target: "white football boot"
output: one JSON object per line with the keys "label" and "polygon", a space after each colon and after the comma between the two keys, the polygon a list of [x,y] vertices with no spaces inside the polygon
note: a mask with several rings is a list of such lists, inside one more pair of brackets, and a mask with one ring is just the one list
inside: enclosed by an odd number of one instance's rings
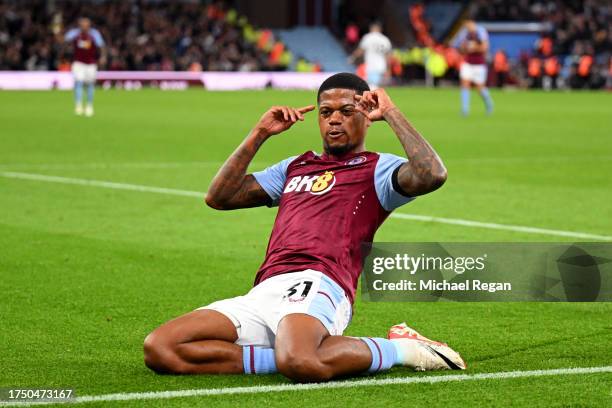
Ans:
{"label": "white football boot", "polygon": [[79,116],[83,114],[83,107],[82,103],[76,103],[75,106],[75,114]]}
{"label": "white football boot", "polygon": [[391,327],[388,333],[388,339],[397,343],[402,351],[402,355],[403,365],[412,368],[416,371],[447,370],[466,370],[466,365],[460,355],[446,344],[428,339],[406,325],[406,323],[401,323]]}
{"label": "white football boot", "polygon": [[92,104],[87,104],[85,108],[85,116],[90,117],[94,115],[94,111],[93,106]]}

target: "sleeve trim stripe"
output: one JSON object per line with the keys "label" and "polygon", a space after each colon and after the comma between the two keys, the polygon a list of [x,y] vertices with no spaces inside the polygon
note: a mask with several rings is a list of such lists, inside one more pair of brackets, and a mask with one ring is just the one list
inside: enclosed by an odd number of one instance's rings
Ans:
{"label": "sleeve trim stripe", "polygon": [[398,179],[398,174],[399,170],[402,165],[401,163],[400,165],[395,168],[392,174],[392,185],[394,190],[399,194],[403,196],[412,198],[412,195],[409,194],[404,191],[399,184]]}

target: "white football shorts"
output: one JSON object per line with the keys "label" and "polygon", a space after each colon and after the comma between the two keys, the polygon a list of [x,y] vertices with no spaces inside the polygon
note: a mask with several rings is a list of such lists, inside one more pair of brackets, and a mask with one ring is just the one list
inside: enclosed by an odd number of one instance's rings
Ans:
{"label": "white football shorts", "polygon": [[468,80],[473,83],[480,85],[485,85],[487,78],[487,65],[483,64],[476,65],[463,62],[460,68],[460,78],[463,80]]}
{"label": "white football shorts", "polygon": [[81,62],[75,61],[72,65],[72,73],[75,81],[80,82],[91,83],[95,82],[96,78],[97,70],[97,64],[86,64]]}
{"label": "white football shorts", "polygon": [[379,87],[382,83],[384,77],[385,71],[383,70],[370,70],[366,69],[367,82],[371,87],[375,88]]}
{"label": "white football shorts", "polygon": [[310,269],[302,271],[286,273],[268,278],[253,288],[245,295],[218,301],[197,310],[210,309],[215,310],[223,314],[231,320],[237,329],[238,337],[236,344],[241,345],[250,345],[270,348],[274,346],[277,329],[282,318],[293,313],[307,314],[316,318],[325,326],[331,335],[341,335],[349,324],[352,313],[351,304],[341,287],[328,277],[320,272]]}

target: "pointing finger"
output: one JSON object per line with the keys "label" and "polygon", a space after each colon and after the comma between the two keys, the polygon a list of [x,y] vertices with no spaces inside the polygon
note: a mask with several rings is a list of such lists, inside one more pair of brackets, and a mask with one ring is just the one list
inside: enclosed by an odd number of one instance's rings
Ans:
{"label": "pointing finger", "polygon": [[311,111],[315,109],[315,106],[313,105],[309,105],[298,109],[296,110],[301,113],[306,113]]}

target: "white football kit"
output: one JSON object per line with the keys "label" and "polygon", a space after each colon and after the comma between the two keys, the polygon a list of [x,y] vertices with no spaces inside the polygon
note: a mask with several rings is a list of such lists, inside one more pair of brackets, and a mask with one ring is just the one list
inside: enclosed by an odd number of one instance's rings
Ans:
{"label": "white football kit", "polygon": [[377,32],[373,32],[365,35],[358,46],[363,49],[366,69],[367,80],[369,84],[376,87],[380,85],[383,77],[387,69],[387,55],[391,50],[392,46],[390,41],[384,34]]}

